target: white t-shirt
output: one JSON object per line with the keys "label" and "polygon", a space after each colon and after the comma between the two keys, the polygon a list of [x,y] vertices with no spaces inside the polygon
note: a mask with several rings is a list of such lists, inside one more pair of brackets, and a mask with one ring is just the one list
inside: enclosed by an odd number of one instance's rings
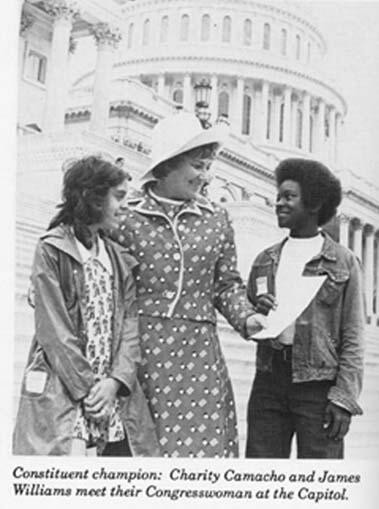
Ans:
{"label": "white t-shirt", "polygon": [[[293,295],[297,288],[295,283],[303,273],[306,263],[308,262],[321,251],[324,239],[320,233],[318,235],[308,238],[299,238],[289,237],[282,249],[276,276],[276,299],[279,304],[283,298],[284,300],[291,299],[291,295]],[[279,341],[284,344],[292,344],[293,342],[295,324],[293,323],[283,331],[279,337]],[[308,304],[312,295],[303,294],[302,298],[305,304],[304,309]]]}

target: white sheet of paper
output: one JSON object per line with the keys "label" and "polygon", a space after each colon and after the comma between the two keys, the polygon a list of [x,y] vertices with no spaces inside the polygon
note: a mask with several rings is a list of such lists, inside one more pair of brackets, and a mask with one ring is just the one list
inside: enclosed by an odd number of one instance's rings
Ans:
{"label": "white sheet of paper", "polygon": [[293,292],[287,296],[282,295],[277,297],[278,304],[276,310],[271,310],[267,317],[267,327],[250,337],[256,339],[261,339],[276,338],[290,325],[297,319],[306,308],[326,280],[327,276],[306,277],[300,276],[292,281]]}

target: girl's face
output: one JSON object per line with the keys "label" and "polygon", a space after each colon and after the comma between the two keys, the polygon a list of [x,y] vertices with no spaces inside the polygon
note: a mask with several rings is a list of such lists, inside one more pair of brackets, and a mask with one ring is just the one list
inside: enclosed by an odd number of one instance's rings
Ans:
{"label": "girl's face", "polygon": [[123,208],[127,206],[126,200],[128,189],[128,183],[126,179],[123,182],[116,186],[109,189],[107,195],[105,199],[102,222],[99,224],[99,228],[108,229],[117,228],[119,224],[120,220],[120,216]]}

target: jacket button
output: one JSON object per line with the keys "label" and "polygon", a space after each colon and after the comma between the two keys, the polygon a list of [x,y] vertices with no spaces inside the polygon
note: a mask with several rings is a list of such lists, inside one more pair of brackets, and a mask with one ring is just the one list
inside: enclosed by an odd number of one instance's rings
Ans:
{"label": "jacket button", "polygon": [[181,259],[181,255],[178,253],[174,253],[173,258],[173,259],[177,261]]}

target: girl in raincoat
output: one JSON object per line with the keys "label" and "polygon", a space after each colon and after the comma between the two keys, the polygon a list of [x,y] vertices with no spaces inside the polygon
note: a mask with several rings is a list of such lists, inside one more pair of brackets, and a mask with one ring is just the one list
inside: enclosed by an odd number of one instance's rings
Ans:
{"label": "girl in raincoat", "polygon": [[13,440],[14,454],[43,455],[63,455],[158,456],[158,447],[154,428],[145,399],[136,377],[137,366],[140,360],[140,351],[136,312],[135,287],[132,271],[137,262],[124,249],[106,237],[103,232],[118,225],[121,210],[125,203],[129,176],[123,170],[100,158],[92,156],[73,162],[64,175],[63,202],[58,213],[38,241],[33,264],[31,280],[35,320],[35,331],[22,383],[21,394]]}

